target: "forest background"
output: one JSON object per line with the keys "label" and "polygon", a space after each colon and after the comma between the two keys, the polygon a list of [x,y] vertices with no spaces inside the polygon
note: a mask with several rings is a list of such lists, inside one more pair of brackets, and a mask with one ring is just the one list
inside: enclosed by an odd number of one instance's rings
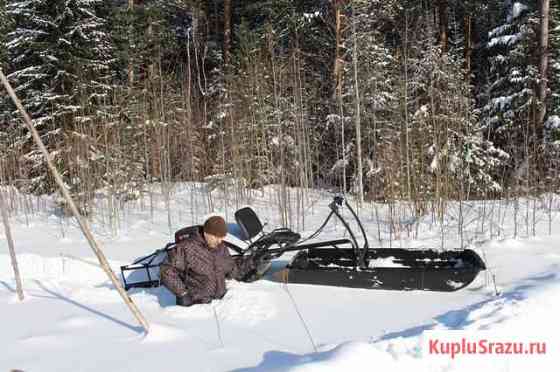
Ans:
{"label": "forest background", "polygon": [[[204,186],[212,205],[212,190],[219,189],[237,206],[250,203],[252,192],[274,184],[281,224],[294,226],[311,203],[305,190],[319,188],[353,194],[358,202],[406,203],[417,217],[429,211],[441,219],[451,202],[475,200],[506,200],[544,203],[560,186],[560,0],[427,1],[419,0],[270,0],[260,1],[214,0],[200,1],[0,0],[0,65],[21,98],[84,215],[96,214],[94,199],[102,190],[114,215],[126,201],[151,195],[154,184],[168,197],[180,181]],[[42,157],[4,90],[0,93],[0,182],[29,195],[49,194],[57,189]],[[31,201],[8,197],[12,210]]]}

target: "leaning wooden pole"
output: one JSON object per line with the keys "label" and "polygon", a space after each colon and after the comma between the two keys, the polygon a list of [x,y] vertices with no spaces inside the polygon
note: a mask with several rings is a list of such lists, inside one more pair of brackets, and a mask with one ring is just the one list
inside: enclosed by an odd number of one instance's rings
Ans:
{"label": "leaning wooden pole", "polygon": [[3,195],[0,189],[0,207],[6,236],[10,254],[12,267],[14,272],[16,283],[16,289],[17,295],[20,301],[24,301],[24,296],[22,287],[22,283],[19,270],[16,256],[15,251],[14,244],[8,219],[7,207],[4,201]]}
{"label": "leaning wooden pole", "polygon": [[101,266],[108,276],[126,304],[147,333],[149,330],[149,325],[135,304],[124,289],[109,265],[106,258],[86,223],[84,219],[79,212],[60,175],[54,165],[51,157],[40,137],[39,134],[33,125],[31,119],[20,102],[6,77],[0,68],[0,79],[23,118],[26,125],[31,133],[36,144],[45,157],[49,168],[59,188],[70,208],[90,246],[99,260]]}

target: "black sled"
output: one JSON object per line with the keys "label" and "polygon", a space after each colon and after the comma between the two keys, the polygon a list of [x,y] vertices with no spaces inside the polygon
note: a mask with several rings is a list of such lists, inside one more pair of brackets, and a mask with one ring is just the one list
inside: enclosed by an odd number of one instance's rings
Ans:
{"label": "black sled", "polygon": [[423,290],[451,292],[463,288],[471,283],[485,266],[479,256],[473,251],[468,249],[459,251],[411,250],[386,248],[368,249],[367,254],[368,267],[354,266],[354,251],[350,249],[337,249],[319,248],[298,253],[287,268],[275,274],[275,280],[292,283],[312,284],[359,288],[394,290]]}
{"label": "black sled", "polygon": [[[253,210],[249,207],[238,210],[235,214],[236,224],[230,225],[230,232],[234,232],[237,237],[248,242],[248,248],[243,248],[231,242],[225,242],[238,256],[253,255],[259,264],[257,270],[246,277],[245,282],[260,279],[269,269],[271,260],[291,251],[298,251],[286,268],[271,275],[271,279],[281,282],[371,289],[404,290],[456,291],[469,285],[486,266],[477,253],[469,249],[440,251],[434,250],[417,250],[386,248],[370,248],[364,229],[357,215],[348,203],[339,195],[329,205],[331,212],[324,222],[314,234],[303,240],[299,234],[288,229],[282,228],[265,233],[261,222]],[[175,237],[175,243],[171,243],[163,249],[121,268],[126,289],[133,287],[147,287],[159,285],[158,268],[167,250],[172,249],[194,229],[199,227],[195,226],[179,230]],[[309,243],[305,242],[319,235],[332,216],[336,216],[349,233],[349,238]],[[364,243],[360,248],[354,233],[339,211],[344,204],[358,223]],[[125,271],[144,272],[144,280],[125,278]]]}

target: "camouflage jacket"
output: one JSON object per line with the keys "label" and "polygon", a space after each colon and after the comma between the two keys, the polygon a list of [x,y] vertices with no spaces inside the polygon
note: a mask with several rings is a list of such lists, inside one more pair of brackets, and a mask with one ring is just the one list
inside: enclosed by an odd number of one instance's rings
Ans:
{"label": "camouflage jacket", "polygon": [[195,303],[206,303],[214,299],[223,297],[226,292],[225,277],[240,280],[254,269],[254,265],[251,259],[241,257],[236,261],[231,257],[226,246],[222,243],[214,249],[210,248],[206,242],[201,231],[179,243],[176,248],[168,252],[168,257],[161,266],[160,275],[161,282],[173,293],[177,296],[182,296],[187,293]]}

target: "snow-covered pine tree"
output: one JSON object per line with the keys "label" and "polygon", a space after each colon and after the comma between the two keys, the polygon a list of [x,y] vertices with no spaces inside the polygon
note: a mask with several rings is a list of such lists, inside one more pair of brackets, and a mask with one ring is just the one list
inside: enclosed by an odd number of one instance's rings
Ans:
{"label": "snow-covered pine tree", "polygon": [[[225,129],[227,151],[230,147],[227,142],[231,142],[232,161],[240,164],[225,164],[225,168],[241,173],[251,185],[260,186],[270,183],[304,184],[309,173],[309,138],[313,137],[312,126],[308,121],[309,97],[308,90],[313,89],[308,79],[321,83],[321,78],[314,79],[309,76],[315,71],[307,70],[309,58],[318,57],[314,52],[302,56],[301,50],[315,47],[310,40],[317,36],[317,22],[320,6],[312,2],[283,0],[268,2],[268,7],[254,2],[239,3],[235,11],[244,19],[252,19],[252,22],[242,21],[233,34],[233,40],[237,40],[232,51],[231,65],[232,69],[222,84],[218,78],[211,79],[210,92],[221,104],[209,108],[212,123],[211,133],[215,141]],[[213,172],[221,172],[222,164],[217,164]],[[219,66],[213,70],[218,74],[222,74]],[[236,132],[231,136],[232,125]]]}
{"label": "snow-covered pine tree", "polygon": [[6,43],[5,45],[6,39],[5,35],[8,33],[9,22],[8,15],[6,9],[6,0],[0,0],[0,18],[1,22],[0,23],[0,67],[6,67],[3,65],[7,62]]}
{"label": "snow-covered pine tree", "polygon": [[[242,22],[236,30],[235,35],[238,41],[236,52],[230,60],[231,66],[237,73],[228,77],[228,88],[222,87],[220,98],[221,104],[213,111],[212,130],[223,130],[235,125],[234,132],[230,130],[230,135],[235,138],[235,158],[230,161],[237,163],[226,168],[237,172],[237,177],[244,179],[251,188],[259,188],[274,182],[276,176],[270,164],[273,146],[269,146],[271,137],[275,126],[274,101],[271,94],[272,88],[272,80],[267,63],[266,48],[261,37],[264,30],[250,30],[246,22]],[[215,173],[223,173],[221,167],[217,167]],[[231,119],[231,114],[236,116],[235,123]]]}
{"label": "snow-covered pine tree", "polygon": [[[399,99],[405,96],[400,93],[404,86],[399,85],[400,61],[395,52],[395,31],[391,20],[395,18],[399,9],[396,1],[378,1],[361,0],[353,2],[351,19],[349,16],[347,22],[354,22],[353,27],[347,26],[343,47],[345,51],[347,63],[344,63],[343,93],[344,113],[356,117],[357,109],[356,101],[359,100],[362,144],[363,169],[359,170],[364,174],[364,189],[369,197],[382,197],[384,186],[380,181],[396,180],[406,188],[406,170],[401,169],[399,161],[402,157],[397,153],[390,153],[394,139],[400,139],[406,125],[405,117],[401,115]],[[353,184],[356,185],[358,166],[356,147],[355,125],[349,125],[347,129],[347,141],[353,148],[348,154],[349,173],[353,176]],[[381,171],[391,173],[395,177],[379,177]],[[356,95],[357,88],[359,93],[359,99]],[[354,30],[354,35],[349,35]]]}
{"label": "snow-covered pine tree", "polygon": [[549,120],[550,124],[556,123],[558,127],[557,129],[560,130],[560,2],[556,1],[557,2],[551,2],[550,15],[550,55],[549,84],[549,88],[551,91],[551,100],[548,106],[548,110],[549,116],[554,118]]}
{"label": "snow-covered pine tree", "polygon": [[558,190],[559,185],[560,163],[560,2],[553,0],[550,5],[549,46],[549,57],[548,86],[550,93],[547,105],[547,112],[548,116],[544,124],[544,148],[546,156],[544,159],[543,166],[545,173],[546,189],[552,194]]}
{"label": "snow-covered pine tree", "polygon": [[[34,122],[57,165],[62,168],[67,160],[63,153],[70,150],[64,140],[65,132],[74,130],[76,123],[86,124],[91,121],[93,111],[89,105],[95,105],[105,98],[109,89],[108,80],[111,71],[112,53],[110,39],[104,29],[105,20],[97,15],[98,7],[104,3],[100,0],[38,0],[33,2],[23,1],[8,1],[7,10],[15,22],[14,30],[8,34],[8,49],[10,64],[9,77]],[[29,190],[40,194],[54,189],[47,175],[47,170],[43,158],[33,147],[29,136],[22,136],[16,144],[24,152],[27,163],[25,168],[31,181]],[[71,188],[81,181],[74,176],[71,180],[67,171],[64,175]]]}
{"label": "snow-covered pine tree", "polygon": [[[549,48],[550,52],[549,77],[548,86],[551,92],[547,107],[548,117],[545,123],[545,144],[550,155],[548,160],[552,163],[548,167],[552,173],[557,172],[560,168],[560,159],[558,158],[560,154],[560,2],[551,2],[549,36],[550,44]],[[556,173],[552,179],[556,180]]]}
{"label": "snow-covered pine tree", "polygon": [[448,53],[442,53],[441,48],[433,43],[435,39],[429,20],[425,17],[418,25],[417,39],[410,53],[410,76],[411,96],[415,97],[411,134],[413,151],[412,157],[415,180],[416,192],[425,198],[435,198],[438,202],[456,198],[468,198],[473,195],[480,195],[485,189],[498,190],[502,187],[494,180],[493,171],[508,156],[495,148],[491,142],[484,139],[478,118],[474,112],[474,102],[471,96],[471,87],[464,75],[462,53],[453,49],[453,43]]}
{"label": "snow-covered pine tree", "polygon": [[533,127],[535,117],[536,100],[535,89],[538,76],[538,62],[535,58],[539,55],[536,49],[538,45],[537,39],[538,19],[535,8],[536,2],[530,1],[517,1],[505,0],[503,4],[503,14],[502,23],[489,32],[486,48],[489,54],[490,68],[487,85],[481,97],[482,101],[481,120],[490,138],[498,146],[508,152],[512,157],[514,170],[518,171],[526,159],[526,141],[528,137],[529,129]]}
{"label": "snow-covered pine tree", "polygon": [[[12,26],[6,10],[6,0],[0,0],[0,67],[5,73],[7,67],[8,57],[6,51],[6,35],[9,31],[9,27]],[[4,131],[4,127],[6,120],[2,118],[4,118],[9,108],[7,100],[7,94],[2,87],[0,90],[0,130]]]}
{"label": "snow-covered pine tree", "polygon": [[[7,95],[4,89],[0,86],[0,161],[0,169],[5,169],[6,167],[2,165],[5,161],[3,158],[7,151],[7,147],[9,142],[7,134],[7,126],[6,113],[9,109],[7,99]],[[7,26],[8,26],[5,0],[0,0],[0,68],[4,71],[6,70],[7,60],[5,35],[8,31]],[[0,182],[4,181],[5,175],[3,171],[0,175]]]}

